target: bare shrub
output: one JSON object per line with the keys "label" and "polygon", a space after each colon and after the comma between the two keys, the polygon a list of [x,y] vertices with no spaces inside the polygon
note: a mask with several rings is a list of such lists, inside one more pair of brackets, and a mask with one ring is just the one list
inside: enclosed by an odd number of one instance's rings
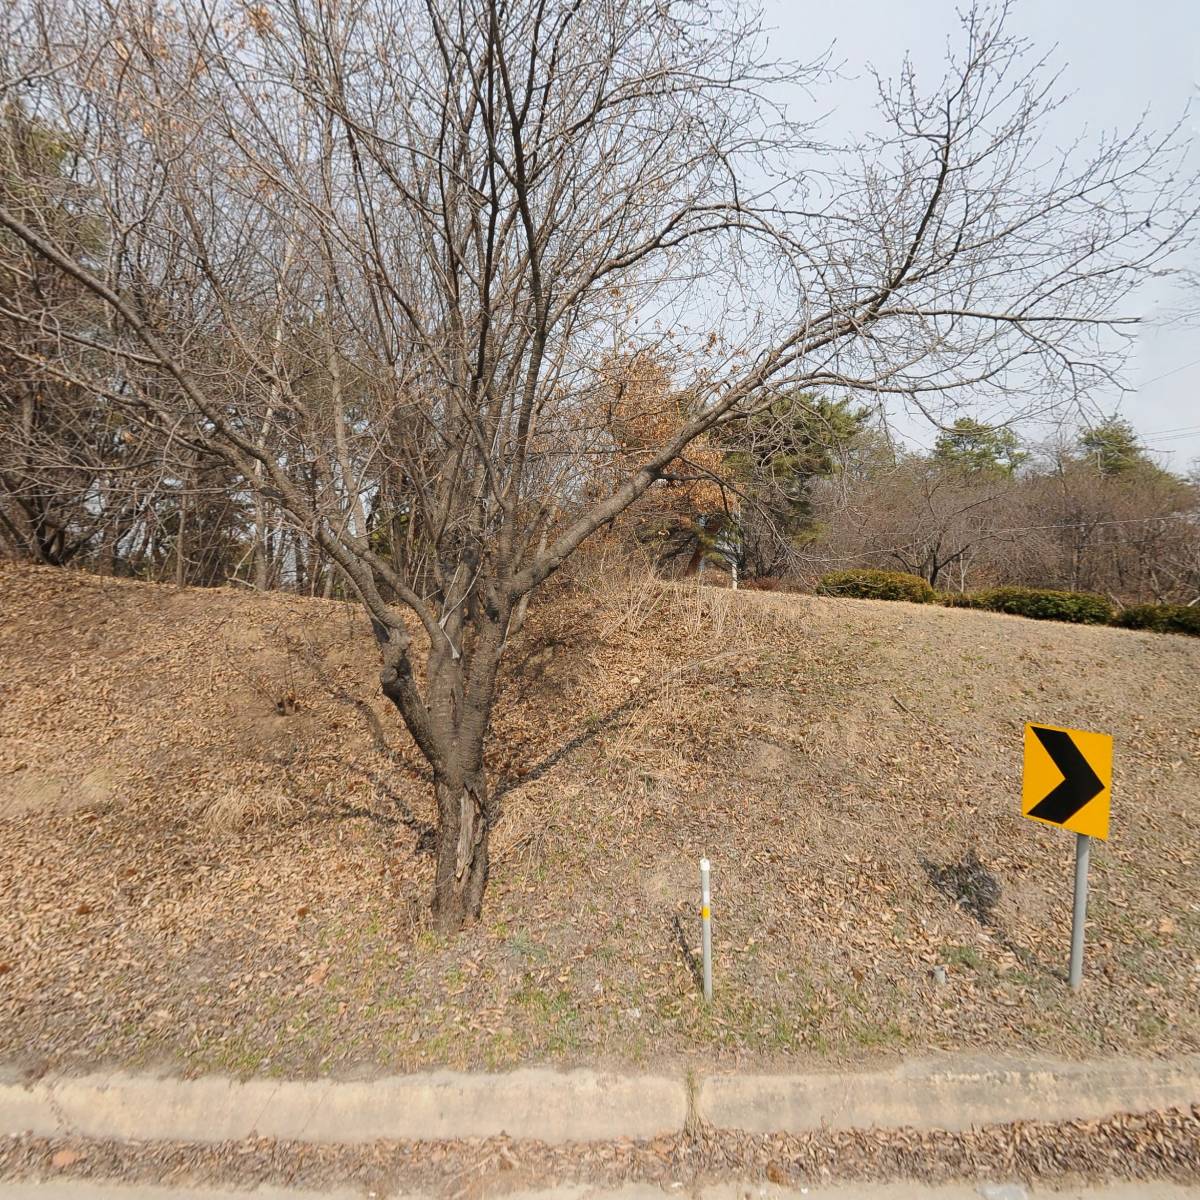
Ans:
{"label": "bare shrub", "polygon": [[203,805],[199,814],[201,823],[211,832],[227,834],[239,832],[257,826],[288,823],[298,816],[303,807],[300,801],[270,787],[249,785],[231,787],[219,796]]}

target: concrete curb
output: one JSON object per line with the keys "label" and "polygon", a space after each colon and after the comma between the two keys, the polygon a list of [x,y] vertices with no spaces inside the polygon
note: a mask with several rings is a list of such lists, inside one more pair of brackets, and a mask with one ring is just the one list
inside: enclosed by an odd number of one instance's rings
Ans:
{"label": "concrete curb", "polygon": [[[344,1188],[321,1191],[304,1190],[260,1185],[251,1189],[196,1186],[184,1186],[126,1183],[120,1181],[71,1179],[55,1177],[41,1180],[0,1181],[0,1195],[5,1200],[363,1200],[363,1189]],[[418,1195],[397,1196],[396,1200],[425,1200]]]}
{"label": "concrete curb", "polygon": [[352,1144],[384,1139],[417,1140],[507,1135],[556,1142],[591,1141],[624,1137],[646,1139],[682,1129],[687,1116],[687,1093],[683,1081],[659,1077],[607,1075],[588,1070],[557,1072],[543,1068],[491,1075],[447,1071],[358,1082],[249,1080],[241,1082],[217,1076],[188,1080],[116,1073],[110,1076],[46,1077],[29,1087],[0,1083],[0,1131],[29,1131],[41,1136],[72,1134],[96,1138],[214,1142],[260,1136],[325,1143]]}
{"label": "concrete curb", "polygon": [[[366,1081],[282,1081],[204,1077],[195,1080],[127,1074],[46,1077],[25,1085],[10,1072],[0,1075],[0,1132],[145,1140],[214,1142],[260,1136],[308,1142],[350,1144],[384,1139],[411,1140],[485,1137],[499,1134],[556,1143],[648,1138],[682,1131],[690,1115],[687,1081],[659,1076],[627,1076],[580,1070],[525,1069],[505,1074],[439,1072]],[[760,1132],[798,1132],[821,1128],[911,1127],[952,1129],[1027,1119],[1094,1119],[1122,1111],[1146,1111],[1200,1102],[1200,1057],[1166,1062],[1118,1061],[1076,1064],[959,1059],[910,1062],[884,1071],[776,1076],[713,1075],[703,1079],[695,1092],[694,1115],[717,1127]]]}
{"label": "concrete curb", "polygon": [[798,1076],[716,1075],[701,1081],[697,1108],[712,1125],[756,1132],[801,1132],[821,1128],[905,1127],[957,1131],[976,1126],[1028,1120],[1096,1119],[1124,1111],[1149,1111],[1200,1102],[1200,1058],[1190,1057],[1169,1062],[1116,1060],[1087,1063],[1024,1062],[975,1059],[948,1062],[914,1061],[884,1071]]}

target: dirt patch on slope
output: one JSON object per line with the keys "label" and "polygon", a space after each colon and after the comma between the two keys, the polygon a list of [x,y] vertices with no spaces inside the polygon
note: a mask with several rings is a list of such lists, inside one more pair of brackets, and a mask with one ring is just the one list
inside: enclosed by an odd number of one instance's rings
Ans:
{"label": "dirt patch on slope", "polygon": [[[426,928],[431,806],[422,764],[379,691],[366,617],[348,604],[231,590],[185,591],[59,572],[0,568],[0,845],[0,1043],[34,1069],[113,1062],[249,1071],[403,1070],[438,1064],[495,1067],[538,1061],[639,1065],[691,1057],[765,1067],[959,1048],[1079,1054],[1199,1049],[1200,915],[1195,798],[1200,790],[1200,643],[1177,637],[1047,624],[969,611],[638,584],[580,587],[537,609],[510,659],[488,760],[503,794],[491,886],[481,927],[448,943]],[[1069,933],[1071,838],[1018,817],[1021,734],[1025,720],[1111,731],[1117,740],[1113,838],[1094,854],[1087,986],[1073,996],[1062,982]],[[717,996],[710,1009],[698,1004],[688,955],[697,940],[695,863],[705,853],[714,861]],[[943,881],[977,876],[996,890],[983,919]]]}

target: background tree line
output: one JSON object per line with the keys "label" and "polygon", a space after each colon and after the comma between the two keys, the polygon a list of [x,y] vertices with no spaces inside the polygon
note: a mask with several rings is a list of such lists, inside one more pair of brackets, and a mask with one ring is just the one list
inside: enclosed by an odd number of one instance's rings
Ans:
{"label": "background tree line", "polygon": [[794,569],[803,579],[830,567],[870,566],[915,573],[940,590],[965,592],[1000,584],[1098,592],[1124,602],[1192,603],[1200,597],[1200,489],[1198,482],[1158,466],[1128,423],[1113,418],[1047,443],[1024,446],[1010,430],[961,419],[940,435],[928,452],[898,451],[888,443],[869,436],[849,448],[845,470],[819,479],[813,491],[814,522],[807,541],[797,544]]}
{"label": "background tree line", "polygon": [[[662,573],[693,575],[711,564],[744,579],[806,586],[828,568],[869,566],[913,572],[941,590],[966,591],[1001,583],[1102,592],[1124,601],[1194,602],[1200,595],[1200,477],[1175,474],[1157,465],[1128,422],[1113,418],[1044,444],[1025,444],[1011,428],[962,417],[942,429],[929,451],[907,449],[885,433],[872,398],[830,400],[816,394],[778,389],[744,419],[693,441],[686,455],[619,519],[614,535],[646,551]],[[349,593],[335,557],[299,529],[288,510],[180,424],[130,420],[126,396],[92,388],[62,362],[63,326],[102,331],[108,319],[92,293],[5,231],[0,246],[0,543],[6,554],[39,562],[193,586],[246,585],[327,596]],[[599,498],[631,463],[686,421],[689,397],[676,388],[670,341],[649,354],[607,354],[587,390],[585,408],[598,440],[562,482],[557,507],[566,512],[581,494]],[[77,181],[71,142],[9,102],[0,135],[4,193],[15,210],[77,254],[110,252],[102,209]],[[287,361],[300,389],[335,389],[344,407],[325,454],[345,455],[345,422],[370,405],[365,384],[335,355],[322,354],[323,332],[313,325],[274,333],[274,357]],[[400,566],[414,557],[413,528],[401,481],[386,476],[352,503],[344,519]],[[269,417],[257,433],[262,445],[282,451],[284,429]],[[99,357],[80,336],[73,348],[92,369]],[[296,464],[298,480],[313,492],[318,474]],[[138,298],[152,312],[157,297],[147,287]],[[119,393],[133,384],[118,377],[111,381]]]}
{"label": "background tree line", "polygon": [[1182,476],[1159,466],[1127,421],[1111,418],[1028,445],[1010,428],[961,417],[942,431],[928,450],[911,449],[888,435],[872,407],[850,400],[830,401],[809,395],[780,394],[752,419],[726,432],[721,444],[707,443],[693,479],[647,495],[628,515],[622,529],[629,544],[650,548],[658,570],[675,575],[698,574],[709,564],[754,586],[810,587],[825,571],[858,566],[913,573],[940,591],[964,593],[1003,584],[1101,593],[1123,602],[1195,603],[1200,597],[1200,475]]}

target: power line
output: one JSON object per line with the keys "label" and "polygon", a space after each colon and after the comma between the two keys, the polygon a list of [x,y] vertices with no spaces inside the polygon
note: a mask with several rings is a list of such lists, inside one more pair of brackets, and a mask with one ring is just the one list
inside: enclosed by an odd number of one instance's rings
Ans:
{"label": "power line", "polygon": [[1116,525],[1141,524],[1164,521],[1179,520],[1194,522],[1196,518],[1191,513],[1169,513],[1150,517],[1069,522],[998,529],[987,531],[992,534],[1038,531],[1077,528],[1092,528]]}
{"label": "power line", "polygon": [[[1190,440],[1200,438],[1200,431],[1192,433],[1175,435],[1166,437],[1154,438],[1155,441],[1171,443],[1185,443]],[[1177,447],[1173,446],[1164,448],[1162,447],[1145,446],[1146,450],[1152,451],[1173,452]]]}
{"label": "power line", "polygon": [[1152,437],[1161,437],[1165,435],[1171,435],[1186,434],[1193,431],[1200,431],[1200,425],[1189,425],[1187,426],[1175,427],[1154,431],[1147,431],[1143,436]]}
{"label": "power line", "polygon": [[1181,365],[1149,380],[1142,381],[1137,389],[1124,389],[1128,392],[1139,390],[1192,367],[1200,365],[1200,357],[1187,363]]}

